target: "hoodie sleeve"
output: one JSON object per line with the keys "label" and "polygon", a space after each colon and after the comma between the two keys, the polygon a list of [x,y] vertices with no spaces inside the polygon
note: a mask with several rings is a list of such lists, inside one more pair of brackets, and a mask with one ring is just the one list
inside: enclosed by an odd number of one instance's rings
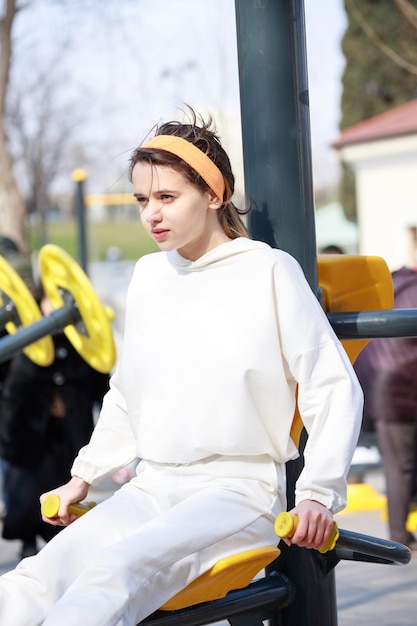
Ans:
{"label": "hoodie sleeve", "polygon": [[363,393],[348,357],[330,325],[325,314],[307,282],[298,263],[284,252],[284,263],[275,270],[276,294],[285,294],[285,305],[277,307],[278,322],[284,356],[288,363],[291,375],[298,384],[298,406],[302,420],[309,436],[304,453],[304,467],[296,484],[296,504],[306,499],[317,500],[335,513],[346,505],[346,480],[359,434],[362,417]]}
{"label": "hoodie sleeve", "polygon": [[81,478],[90,484],[96,482],[106,475],[132,462],[137,457],[135,439],[128,417],[124,395],[122,391],[120,369],[118,366],[110,381],[110,389],[104,397],[99,419],[93,432],[89,443],[80,450],[72,467],[71,474]]}

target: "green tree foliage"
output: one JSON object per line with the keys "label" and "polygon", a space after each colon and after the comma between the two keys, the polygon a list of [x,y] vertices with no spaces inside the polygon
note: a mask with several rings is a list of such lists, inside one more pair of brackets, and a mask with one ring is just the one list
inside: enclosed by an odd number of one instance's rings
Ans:
{"label": "green tree foliage", "polygon": [[[342,130],[417,97],[417,0],[344,0],[348,21],[348,26],[342,41],[342,49],[346,59],[346,64],[343,76],[342,112],[340,126]],[[344,167],[340,193],[346,216],[350,219],[355,219],[356,213],[353,176]]]}

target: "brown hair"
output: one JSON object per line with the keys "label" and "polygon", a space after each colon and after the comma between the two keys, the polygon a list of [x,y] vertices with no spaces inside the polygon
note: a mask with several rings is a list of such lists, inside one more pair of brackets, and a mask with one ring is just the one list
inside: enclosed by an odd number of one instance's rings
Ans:
{"label": "brown hair", "polygon": [[[225,182],[225,189],[222,201],[222,205],[218,211],[218,219],[227,236],[232,239],[242,236],[249,237],[248,232],[240,216],[246,214],[249,210],[240,210],[231,201],[234,191],[235,180],[227,153],[222,146],[214,128],[211,116],[206,122],[201,118],[197,119],[197,116],[193,109],[189,108],[189,123],[182,123],[178,121],[167,122],[156,128],[155,135],[173,135],[190,142],[204,153],[215,164],[222,174]],[[204,192],[209,190],[208,185],[198,173],[187,163],[177,156],[167,151],[139,146],[133,152],[129,162],[129,179],[132,180],[132,171],[137,162],[146,162],[152,165],[165,166],[170,167],[184,175],[187,180]]]}

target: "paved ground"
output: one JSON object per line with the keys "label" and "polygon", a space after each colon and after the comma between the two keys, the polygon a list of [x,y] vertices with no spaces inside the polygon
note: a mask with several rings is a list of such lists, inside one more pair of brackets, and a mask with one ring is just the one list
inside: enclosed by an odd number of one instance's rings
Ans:
{"label": "paved ground", "polygon": [[[340,562],[336,569],[336,579],[338,603],[339,626],[416,626],[417,622],[417,554],[407,566],[391,566],[348,561]],[[387,539],[387,531],[385,523],[381,521],[381,517],[379,512],[339,514],[338,519],[339,527]]]}

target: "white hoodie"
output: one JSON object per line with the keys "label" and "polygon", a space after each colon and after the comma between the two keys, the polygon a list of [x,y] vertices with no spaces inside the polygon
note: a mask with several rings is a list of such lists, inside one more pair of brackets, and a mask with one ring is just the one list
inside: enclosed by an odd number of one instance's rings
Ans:
{"label": "white hoodie", "polygon": [[160,463],[190,463],[216,455],[229,457],[269,455],[278,466],[298,456],[298,449],[289,436],[295,408],[295,393],[298,384],[298,405],[303,422],[309,434],[305,455],[305,466],[297,483],[296,500],[315,499],[335,512],[344,506],[346,494],[346,476],[356,444],[362,416],[362,392],[346,355],[296,261],[287,253],[246,238],[238,238],[215,248],[194,262],[184,259],[176,251],[151,254],[138,260],[128,292],[123,350],[90,443],[82,449],[74,463],[72,473],[91,483],[137,457]]}

